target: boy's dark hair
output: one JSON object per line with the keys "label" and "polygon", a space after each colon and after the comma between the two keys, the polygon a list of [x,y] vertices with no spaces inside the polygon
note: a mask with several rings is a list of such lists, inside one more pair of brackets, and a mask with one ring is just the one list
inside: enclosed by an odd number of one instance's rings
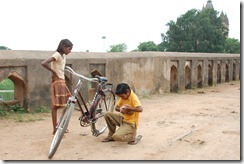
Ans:
{"label": "boy's dark hair", "polygon": [[117,85],[115,92],[116,95],[121,94],[126,94],[126,91],[129,90],[130,92],[130,88],[128,84],[124,83],[121,83]]}
{"label": "boy's dark hair", "polygon": [[64,54],[63,49],[65,47],[72,47],[73,45],[71,41],[67,39],[62,39],[60,42],[56,51],[62,54],[63,52]]}

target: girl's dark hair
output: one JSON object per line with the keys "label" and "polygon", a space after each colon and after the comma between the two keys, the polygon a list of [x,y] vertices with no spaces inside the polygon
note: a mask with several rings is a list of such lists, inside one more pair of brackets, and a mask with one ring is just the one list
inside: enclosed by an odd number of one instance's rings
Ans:
{"label": "girl's dark hair", "polygon": [[64,47],[72,47],[73,45],[71,41],[67,39],[62,39],[60,42],[56,51],[62,54],[64,53],[63,50]]}
{"label": "girl's dark hair", "polygon": [[126,94],[126,91],[129,90],[130,92],[130,88],[128,84],[124,83],[121,83],[117,85],[115,92],[116,95],[121,94]]}

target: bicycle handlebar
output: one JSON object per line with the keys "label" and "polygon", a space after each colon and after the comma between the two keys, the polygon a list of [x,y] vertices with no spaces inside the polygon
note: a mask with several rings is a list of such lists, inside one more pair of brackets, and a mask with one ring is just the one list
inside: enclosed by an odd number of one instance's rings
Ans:
{"label": "bicycle handlebar", "polygon": [[83,75],[76,73],[73,69],[68,66],[65,66],[65,71],[67,71],[74,75],[86,80],[94,82],[99,82],[97,78],[89,78]]}

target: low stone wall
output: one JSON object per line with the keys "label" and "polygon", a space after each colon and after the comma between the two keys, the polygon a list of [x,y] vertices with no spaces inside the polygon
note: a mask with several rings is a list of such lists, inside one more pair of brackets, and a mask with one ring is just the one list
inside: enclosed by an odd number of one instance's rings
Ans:
{"label": "low stone wall", "polygon": [[[139,52],[117,53],[103,53],[81,52],[72,52],[67,57],[67,63],[73,70],[86,76],[91,76],[91,72],[95,69],[108,78],[110,83],[116,85],[121,82],[127,82],[136,92],[139,96],[141,95],[168,92],[175,92],[182,90],[200,87],[204,87],[234,80],[240,80],[240,54],[197,53],[163,52]],[[49,91],[51,79],[51,73],[41,66],[42,61],[54,53],[54,51],[26,51],[0,50],[0,81],[6,78],[11,79],[14,83],[15,87],[14,94],[15,100],[19,100],[21,105],[29,110],[33,110],[40,106],[51,107],[50,93]],[[66,81],[70,89],[73,89],[78,79],[66,72]],[[82,88],[86,101],[89,98],[88,93],[89,88],[93,87],[93,85],[84,80]]]}

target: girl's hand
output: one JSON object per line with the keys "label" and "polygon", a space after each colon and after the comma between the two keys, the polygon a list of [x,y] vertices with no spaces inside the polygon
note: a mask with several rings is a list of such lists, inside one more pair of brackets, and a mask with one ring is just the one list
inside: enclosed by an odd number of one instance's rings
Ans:
{"label": "girl's hand", "polygon": [[52,81],[56,81],[54,80],[58,78],[58,76],[56,72],[55,71],[52,75]]}

